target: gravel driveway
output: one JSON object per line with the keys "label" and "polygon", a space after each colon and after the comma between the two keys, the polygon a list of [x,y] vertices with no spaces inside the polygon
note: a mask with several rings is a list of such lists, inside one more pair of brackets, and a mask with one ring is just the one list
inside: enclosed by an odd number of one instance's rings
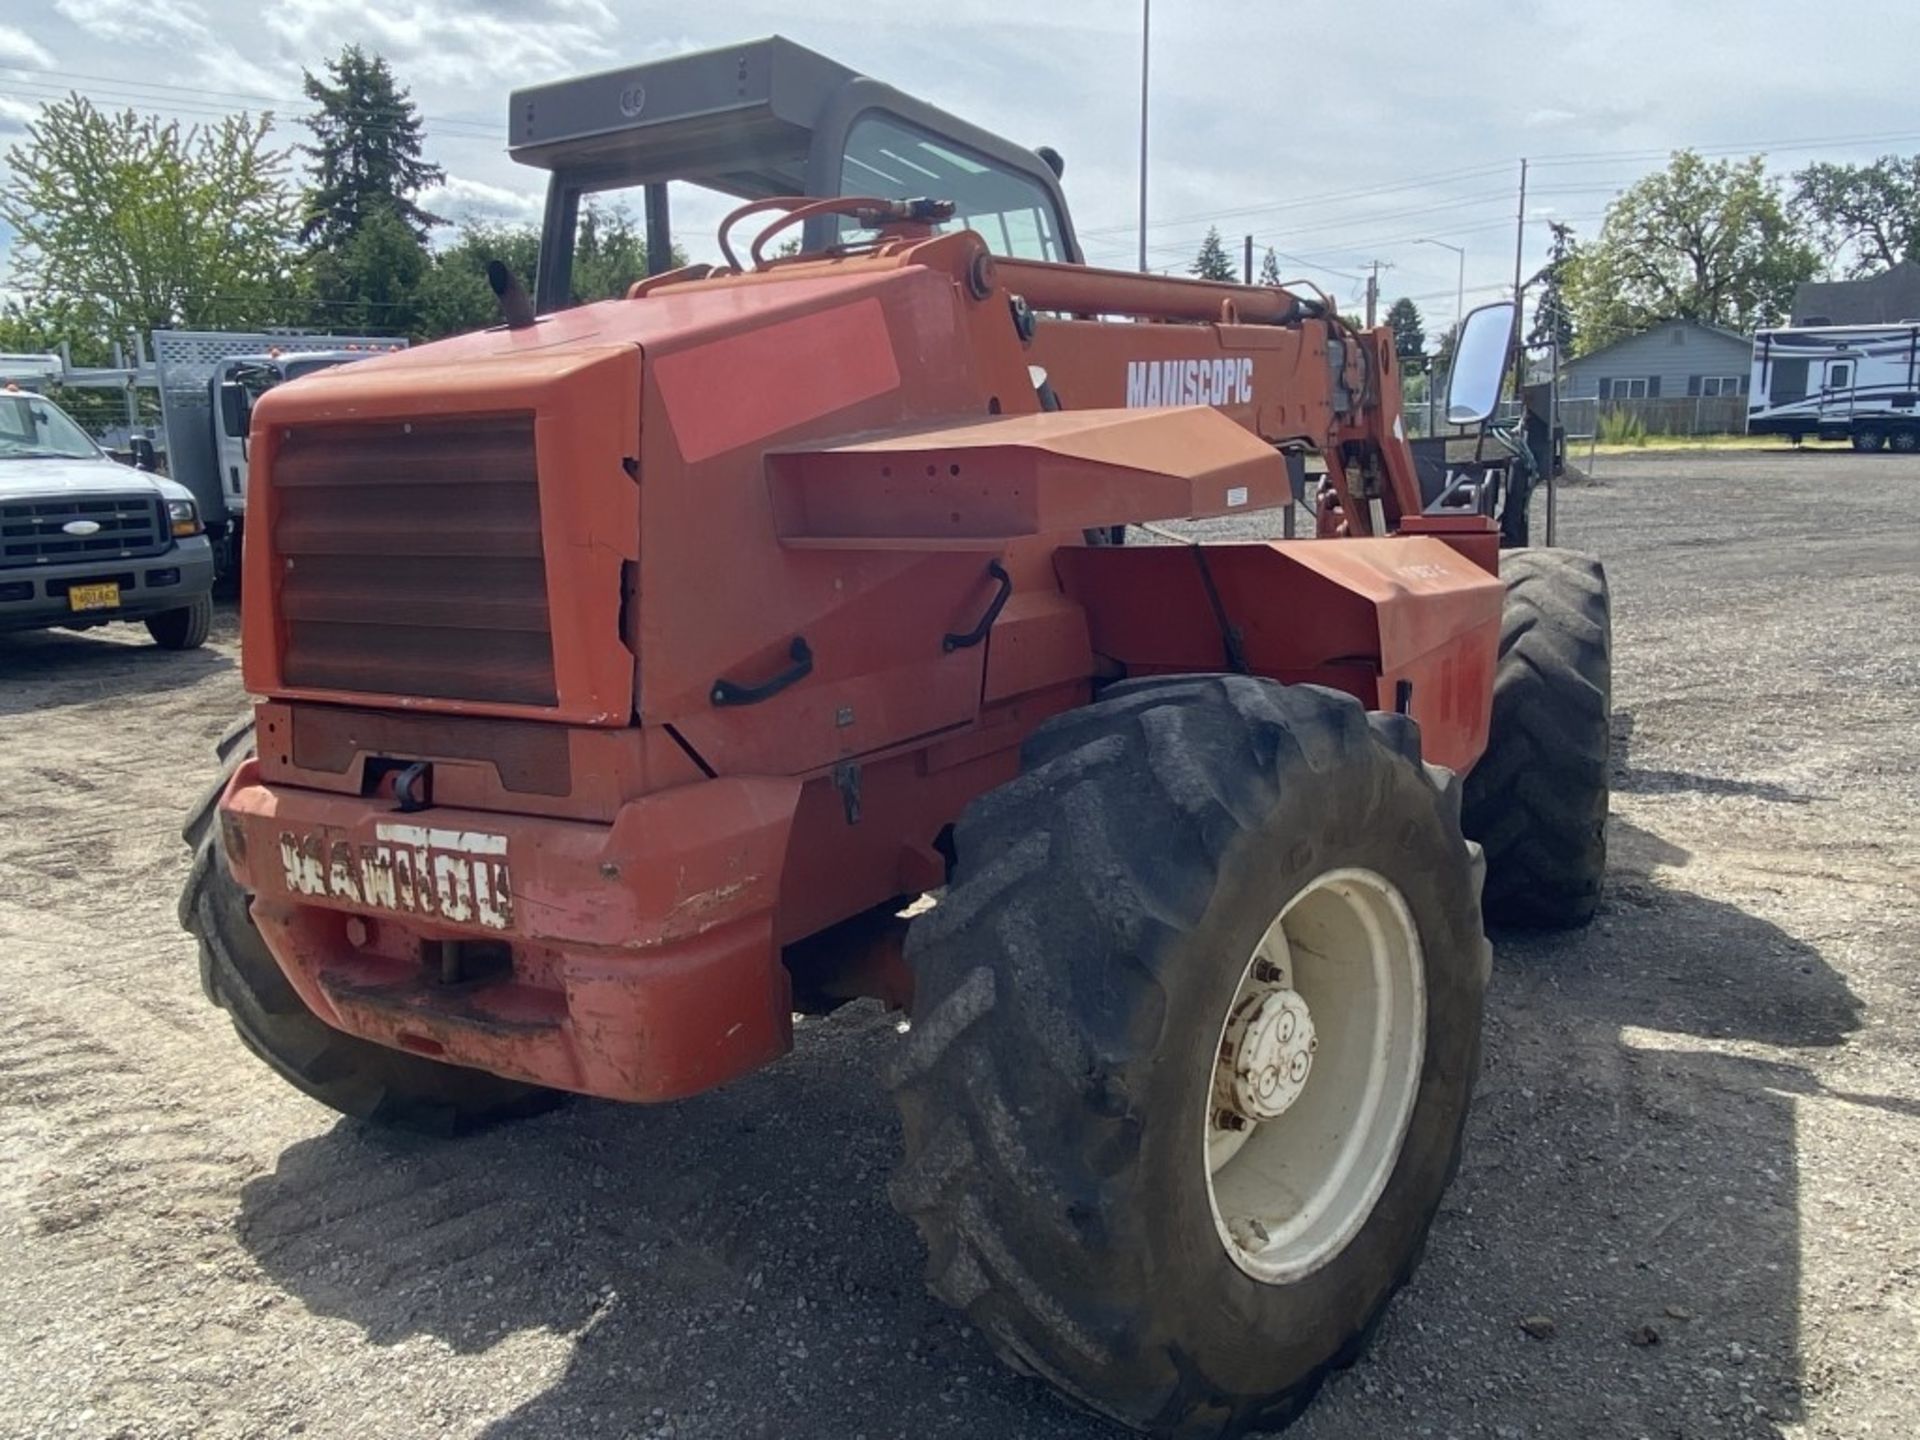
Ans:
{"label": "gravel driveway", "polygon": [[[1024,1437],[1114,1436],[995,1363],[981,1341],[924,1294],[915,1234],[883,1199],[898,1129],[874,1072],[896,1036],[892,1018],[864,1006],[803,1026],[792,1058],[724,1091],[660,1110],[589,1103],[459,1145],[373,1134],[309,1104],[251,1059],[199,995],[191,950],[172,913],[186,858],[175,830],[242,698],[230,615],[206,651],[171,656],[132,634],[0,637],[0,1435],[110,1437]],[[1464,1165],[1413,1285],[1394,1306],[1371,1357],[1330,1384],[1292,1437],[1912,1436],[1920,1417],[1920,585],[1920,461],[1892,456],[1749,454],[1600,461],[1598,483],[1562,494],[1562,540],[1603,554],[1616,592],[1616,795],[1610,899],[1590,931],[1564,938],[1498,937],[1486,1059]]]}

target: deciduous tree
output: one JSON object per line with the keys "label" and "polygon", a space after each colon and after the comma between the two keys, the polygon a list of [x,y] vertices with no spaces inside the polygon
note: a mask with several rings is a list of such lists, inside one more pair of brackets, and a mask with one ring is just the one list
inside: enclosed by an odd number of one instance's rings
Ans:
{"label": "deciduous tree", "polygon": [[1767,175],[1761,155],[1741,160],[1707,160],[1690,151],[1679,151],[1666,169],[1640,179],[1611,204],[1598,239],[1570,259],[1565,277],[1567,298],[1579,344],[1589,351],[1668,319],[1683,318],[1744,332],[1785,318],[1795,286],[1819,271],[1820,255],[1784,202],[1780,183]]}
{"label": "deciduous tree", "polygon": [[1865,166],[1818,162],[1796,173],[1794,198],[1807,222],[1828,253],[1829,260],[1854,277],[1875,273],[1907,259],[1920,258],[1920,155],[1904,157],[1889,154]]}
{"label": "deciduous tree", "polygon": [[7,179],[0,193],[0,218],[16,230],[8,284],[41,316],[57,315],[72,334],[105,336],[170,327],[242,327],[287,321],[297,203],[286,178],[286,154],[267,145],[271,116],[244,114],[187,128],[130,110],[106,114],[78,94],[45,105],[6,156]]}

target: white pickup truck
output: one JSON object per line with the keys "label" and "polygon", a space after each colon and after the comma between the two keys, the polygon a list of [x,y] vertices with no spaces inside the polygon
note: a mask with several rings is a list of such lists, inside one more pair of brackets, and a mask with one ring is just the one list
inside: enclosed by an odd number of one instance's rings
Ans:
{"label": "white pickup truck", "polygon": [[0,632],[50,628],[84,629],[119,621],[142,621],[156,644],[180,651],[205,643],[212,619],[213,556],[195,499],[185,485],[114,461],[59,407],[43,396],[9,387],[0,393]]}

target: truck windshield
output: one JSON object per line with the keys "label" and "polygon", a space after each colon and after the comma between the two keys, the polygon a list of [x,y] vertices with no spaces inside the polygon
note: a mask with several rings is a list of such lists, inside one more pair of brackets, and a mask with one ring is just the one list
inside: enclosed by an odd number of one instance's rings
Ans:
{"label": "truck windshield", "polygon": [[34,395],[0,395],[0,458],[94,458],[100,453],[98,449],[84,431],[49,401]]}

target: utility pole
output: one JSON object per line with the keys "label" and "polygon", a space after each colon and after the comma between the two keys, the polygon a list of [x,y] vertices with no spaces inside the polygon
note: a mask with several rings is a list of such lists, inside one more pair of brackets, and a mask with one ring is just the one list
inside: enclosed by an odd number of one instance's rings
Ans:
{"label": "utility pole", "polygon": [[1143,0],[1140,112],[1139,202],[1138,269],[1143,273],[1147,273],[1148,137],[1148,96],[1150,17],[1151,0]]}
{"label": "utility pole", "polygon": [[1513,350],[1515,371],[1514,388],[1516,398],[1523,399],[1526,370],[1526,357],[1522,341],[1524,332],[1522,318],[1524,306],[1523,278],[1528,162],[1524,157],[1520,163],[1519,192],[1516,231],[1513,292],[1514,314],[1511,344]]}
{"label": "utility pole", "polygon": [[1369,329],[1375,326],[1379,290],[1378,277],[1382,268],[1393,268],[1389,264],[1375,259],[1370,265],[1365,294],[1365,323]]}
{"label": "utility pole", "polygon": [[1243,282],[1248,285],[1252,285],[1254,277],[1254,237],[1249,234],[1244,237],[1243,274]]}

